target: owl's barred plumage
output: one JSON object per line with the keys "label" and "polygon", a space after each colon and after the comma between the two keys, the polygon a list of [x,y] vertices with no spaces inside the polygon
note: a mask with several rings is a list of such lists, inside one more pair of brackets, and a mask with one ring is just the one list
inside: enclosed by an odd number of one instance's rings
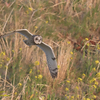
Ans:
{"label": "owl's barred plumage", "polygon": [[34,45],[36,45],[45,52],[47,60],[47,63],[51,74],[52,78],[56,78],[57,76],[58,71],[56,59],[53,51],[51,47],[43,42],[42,41],[42,37],[39,35],[34,35],[30,33],[27,29],[18,29],[18,30],[10,32],[10,33],[3,35],[0,36],[0,38],[1,38],[17,33],[15,32],[19,33],[27,38],[27,40],[23,40],[25,44],[29,46]]}

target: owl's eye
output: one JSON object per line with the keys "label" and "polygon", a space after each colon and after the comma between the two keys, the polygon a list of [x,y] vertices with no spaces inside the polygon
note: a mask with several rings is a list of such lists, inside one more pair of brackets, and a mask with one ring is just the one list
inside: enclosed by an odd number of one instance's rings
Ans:
{"label": "owl's eye", "polygon": [[38,38],[34,39],[37,40],[38,40]]}

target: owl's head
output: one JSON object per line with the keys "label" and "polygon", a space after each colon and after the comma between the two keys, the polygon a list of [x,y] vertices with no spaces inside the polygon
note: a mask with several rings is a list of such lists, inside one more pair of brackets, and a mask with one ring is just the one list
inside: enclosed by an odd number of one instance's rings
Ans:
{"label": "owl's head", "polygon": [[37,45],[42,43],[42,37],[39,35],[35,35],[34,38],[34,43]]}

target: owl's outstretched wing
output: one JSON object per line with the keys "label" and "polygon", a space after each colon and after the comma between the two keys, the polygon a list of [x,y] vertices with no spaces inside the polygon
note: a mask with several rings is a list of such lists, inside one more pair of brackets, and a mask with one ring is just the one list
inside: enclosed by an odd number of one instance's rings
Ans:
{"label": "owl's outstretched wing", "polygon": [[47,60],[48,65],[52,78],[56,78],[57,77],[57,73],[58,71],[56,59],[53,51],[51,47],[43,42],[39,45],[36,45],[39,47],[45,52]]}
{"label": "owl's outstretched wing", "polygon": [[0,36],[0,38],[6,37],[15,33],[15,31],[8,33]]}
{"label": "owl's outstretched wing", "polygon": [[32,34],[26,29],[18,29],[15,31],[9,32],[8,34],[2,35],[0,37],[1,38],[14,34],[16,32],[17,32],[22,35],[26,37],[27,38],[29,38],[34,35]]}
{"label": "owl's outstretched wing", "polygon": [[14,32],[17,32],[26,37],[27,38],[29,38],[33,36],[33,34],[32,34],[26,29],[18,29]]}

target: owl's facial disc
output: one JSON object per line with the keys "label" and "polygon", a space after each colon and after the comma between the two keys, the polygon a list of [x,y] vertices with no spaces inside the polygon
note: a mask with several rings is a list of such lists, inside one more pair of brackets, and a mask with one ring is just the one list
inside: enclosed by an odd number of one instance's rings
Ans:
{"label": "owl's facial disc", "polygon": [[35,44],[41,44],[42,42],[42,37],[38,35],[36,35],[35,37],[34,35],[34,40]]}

